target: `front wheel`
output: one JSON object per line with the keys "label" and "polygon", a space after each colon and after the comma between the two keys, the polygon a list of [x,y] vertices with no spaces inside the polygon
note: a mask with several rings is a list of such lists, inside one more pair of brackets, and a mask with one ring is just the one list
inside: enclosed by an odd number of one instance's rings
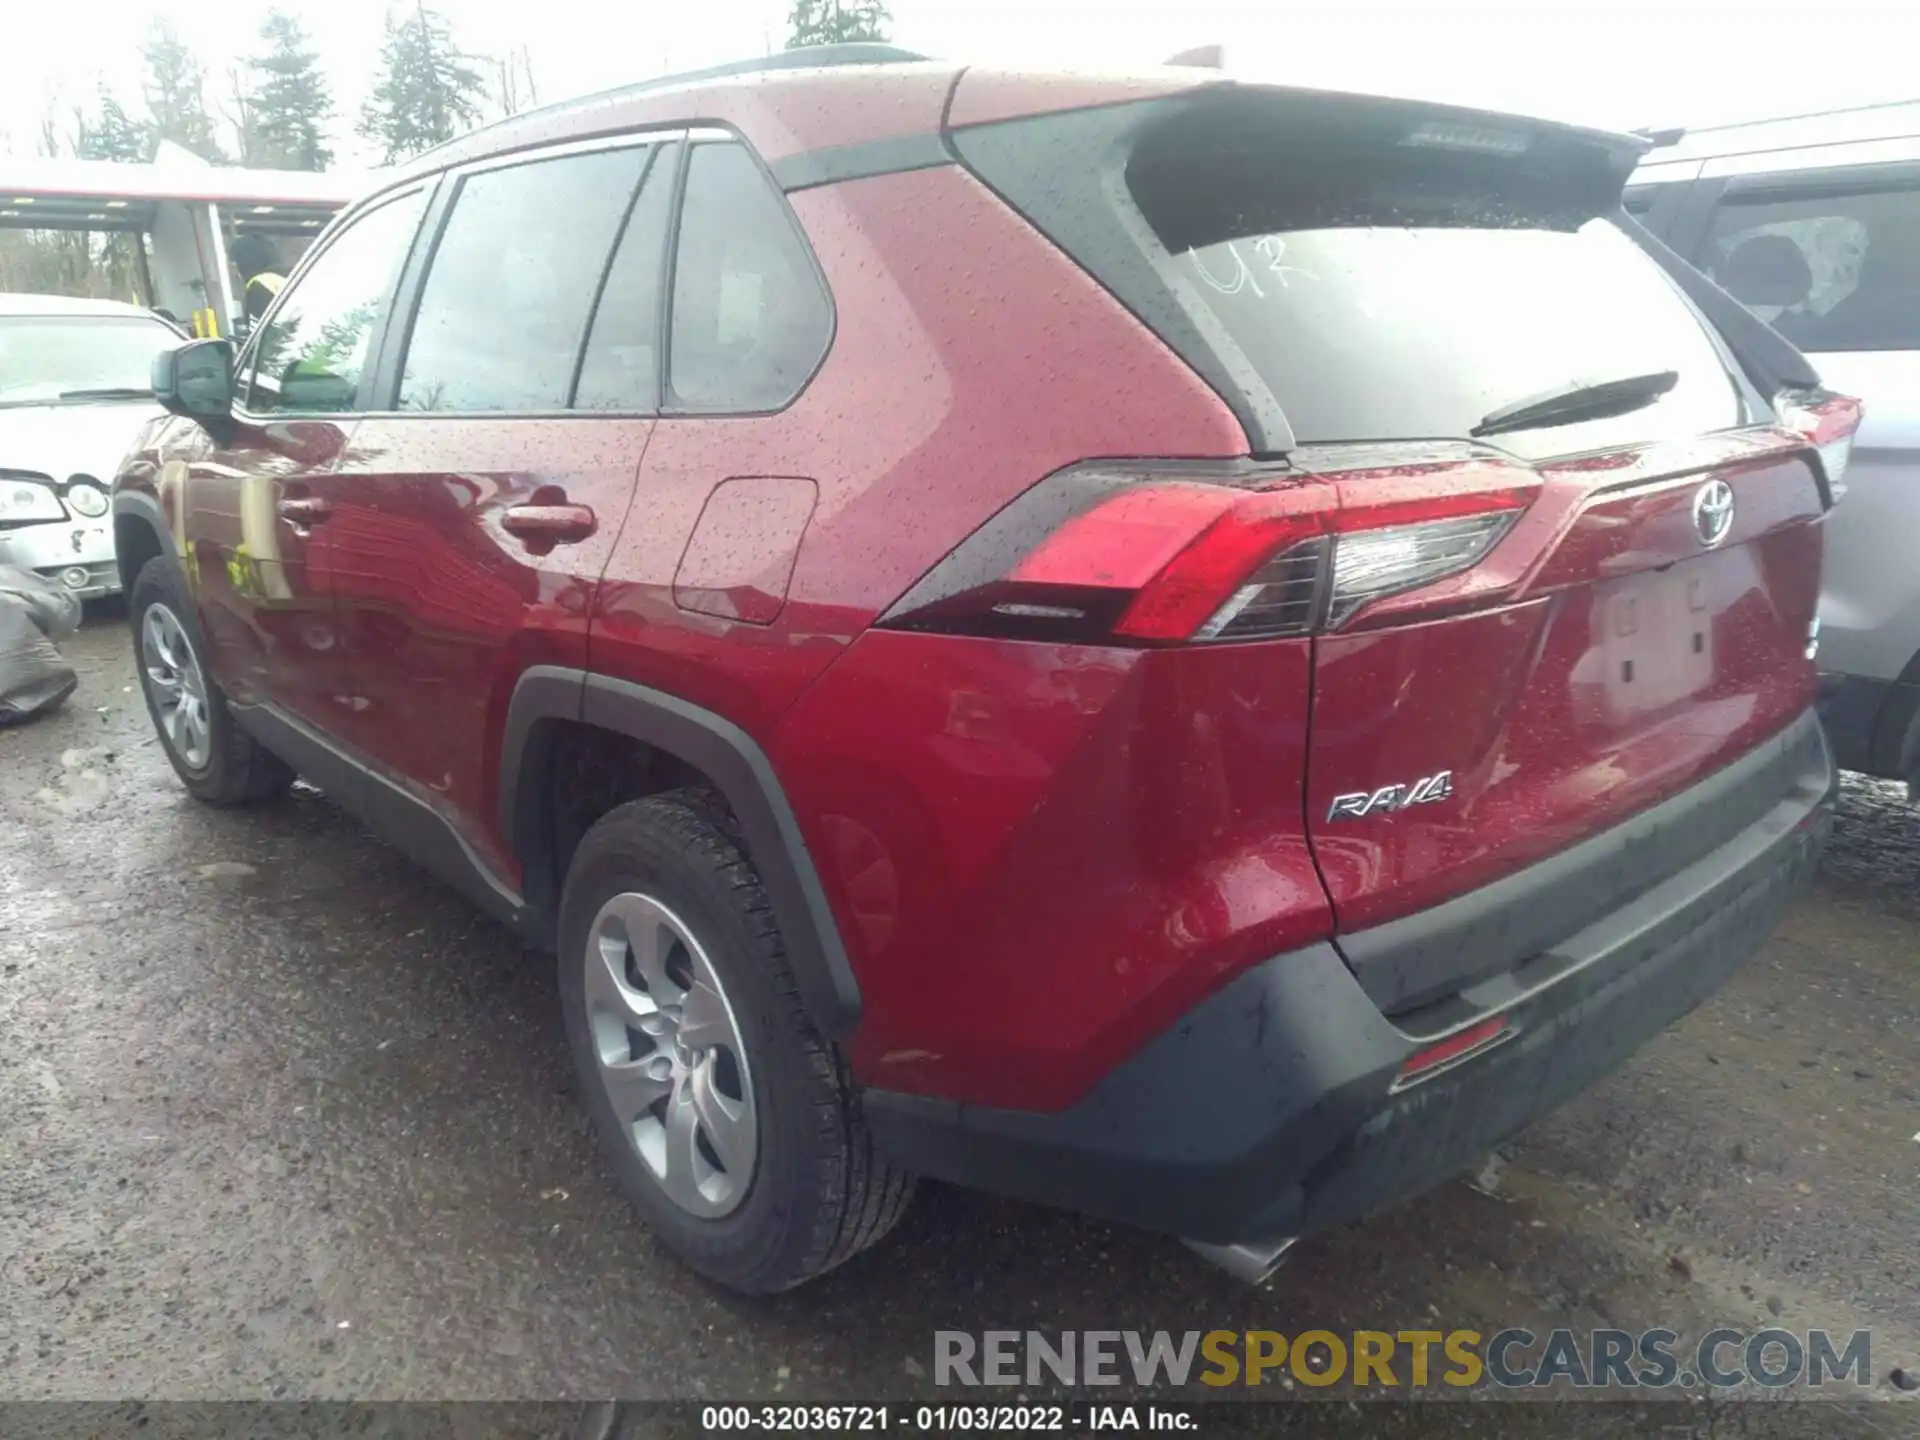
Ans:
{"label": "front wheel", "polygon": [[128,600],[142,692],[162,746],[182,783],[196,798],[219,805],[240,805],[267,799],[284,791],[293,779],[293,771],[240,728],[232,717],[223,694],[207,672],[196,636],[191,601],[177,567],[164,556],[150,559],[138,573]]}
{"label": "front wheel", "polygon": [[584,837],[568,872],[560,919],[559,985],[568,1037],[599,1138],[629,1197],[664,1244],[692,1267],[731,1289],[760,1295],[790,1288],[846,1260],[891,1230],[911,1199],[912,1179],[875,1154],[843,1063],[806,1018],[761,881],[709,796],[683,791],[630,802],[606,814]]}

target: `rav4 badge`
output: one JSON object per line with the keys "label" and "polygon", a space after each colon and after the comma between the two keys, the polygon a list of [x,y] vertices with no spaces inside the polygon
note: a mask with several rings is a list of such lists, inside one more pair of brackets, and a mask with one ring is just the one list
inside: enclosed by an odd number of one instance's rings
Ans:
{"label": "rav4 badge", "polygon": [[1452,771],[1446,770],[1408,784],[1389,785],[1371,792],[1355,792],[1335,796],[1327,813],[1327,821],[1362,818],[1375,813],[1392,813],[1414,805],[1429,803],[1449,798],[1452,794]]}

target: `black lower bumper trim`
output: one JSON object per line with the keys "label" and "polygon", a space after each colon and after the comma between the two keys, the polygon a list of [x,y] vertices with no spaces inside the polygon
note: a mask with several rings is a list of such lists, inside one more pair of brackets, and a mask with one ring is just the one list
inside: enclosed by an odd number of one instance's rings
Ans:
{"label": "black lower bumper trim", "polygon": [[1810,713],[1686,790],[1521,871],[1413,915],[1340,936],[1334,941],[1375,1003],[1391,1016],[1404,1016],[1483,979],[1509,971],[1571,931],[1600,920],[1695,860],[1735,841],[1771,811],[1784,795],[1826,766],[1818,724]]}
{"label": "black lower bumper trim", "polygon": [[1216,1244],[1303,1234],[1337,1225],[1431,1187],[1605,1074],[1639,1045],[1700,1002],[1757,949],[1814,868],[1830,819],[1834,772],[1825,744],[1816,740],[1810,761],[1762,815],[1727,841],[1614,910],[1458,998],[1460,1024],[1498,1010],[1518,1029],[1515,1038],[1424,1083],[1393,1093],[1398,1069],[1430,1036],[1414,1036],[1385,1016],[1331,945],[1320,944],[1273,958],[1230,982],[1106,1077],[1078,1105],[1048,1114],[969,1106],[889,1092],[868,1092],[865,1106],[877,1140],[896,1162],[928,1175]]}

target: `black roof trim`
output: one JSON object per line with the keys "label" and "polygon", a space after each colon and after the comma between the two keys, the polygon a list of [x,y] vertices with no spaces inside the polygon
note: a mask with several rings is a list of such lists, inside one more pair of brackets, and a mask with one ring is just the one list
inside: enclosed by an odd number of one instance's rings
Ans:
{"label": "black roof trim", "polygon": [[777,184],[788,193],[828,184],[937,167],[955,162],[939,134],[929,133],[894,137],[808,151],[776,160],[770,167]]}

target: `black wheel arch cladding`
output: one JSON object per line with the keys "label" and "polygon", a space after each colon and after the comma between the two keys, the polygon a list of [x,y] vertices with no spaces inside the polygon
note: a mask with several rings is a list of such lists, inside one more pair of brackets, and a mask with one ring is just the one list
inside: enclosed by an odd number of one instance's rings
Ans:
{"label": "black wheel arch cladding", "polygon": [[744,845],[765,885],[807,1013],[828,1040],[845,1038],[859,1021],[860,994],[846,950],[804,836],[767,754],[749,734],[720,715],[650,687],[566,667],[536,665],[521,675],[510,701],[501,744],[499,796],[501,830],[527,868],[529,902],[557,906],[557,896],[535,894],[536,860],[547,855],[552,833],[548,776],[556,721],[582,724],[623,735],[674,757],[702,773],[725,800],[739,826]]}

